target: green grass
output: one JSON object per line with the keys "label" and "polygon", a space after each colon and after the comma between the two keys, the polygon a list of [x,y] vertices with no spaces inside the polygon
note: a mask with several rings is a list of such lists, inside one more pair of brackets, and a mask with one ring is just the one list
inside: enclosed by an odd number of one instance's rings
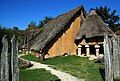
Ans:
{"label": "green grass", "polygon": [[18,81],[54,81],[58,80],[58,76],[57,78],[56,76],[51,74],[50,72],[45,70],[46,69],[36,69],[32,70],[20,69],[20,80]]}
{"label": "green grass", "polygon": [[21,57],[21,58],[32,61],[39,62],[40,62],[40,59],[36,58],[35,55],[29,54],[28,55],[22,56]]}
{"label": "green grass", "polygon": [[[68,73],[81,79],[81,78],[85,78],[86,80],[87,81],[103,81],[99,71],[99,67],[103,66],[100,64],[98,64],[93,61],[89,61],[88,58],[83,58],[76,56],[69,56],[65,57],[61,56],[62,57],[58,57],[50,58],[48,59],[43,62],[42,63],[50,65],[54,68]],[[34,56],[30,55],[26,56],[21,57],[28,60],[37,61],[38,63],[38,61]]]}
{"label": "green grass", "polygon": [[59,69],[63,71],[71,74],[72,75],[77,77],[81,79],[82,78],[84,78],[88,81],[102,81],[102,78],[99,72],[99,67],[102,65],[94,63],[94,61],[89,61],[88,58],[83,58],[75,56],[68,56],[66,57],[57,57],[49,59],[48,59],[45,61],[43,62],[46,64],[52,65],[55,67],[53,68]]}

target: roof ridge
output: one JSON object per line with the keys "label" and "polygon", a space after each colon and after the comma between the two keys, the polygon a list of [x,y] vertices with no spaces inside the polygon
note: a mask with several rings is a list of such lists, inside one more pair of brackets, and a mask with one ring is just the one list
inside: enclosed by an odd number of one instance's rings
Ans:
{"label": "roof ridge", "polygon": [[[78,10],[84,8],[84,6],[82,5],[80,6],[79,6],[66,12],[55,17],[51,20],[47,22],[50,22],[66,14],[68,14],[76,10]],[[47,24],[47,23],[46,22],[46,24]]]}
{"label": "roof ridge", "polygon": [[89,15],[97,15],[96,11],[95,10],[91,10],[89,13]]}

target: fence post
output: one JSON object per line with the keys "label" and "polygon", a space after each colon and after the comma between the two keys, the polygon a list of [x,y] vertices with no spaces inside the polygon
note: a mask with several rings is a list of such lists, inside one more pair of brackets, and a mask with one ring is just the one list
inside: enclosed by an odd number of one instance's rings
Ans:
{"label": "fence post", "polygon": [[113,36],[111,40],[112,40],[113,46],[113,69],[114,79],[120,78],[120,72],[119,67],[120,69],[119,65],[120,67],[119,60],[120,62],[119,57],[119,47],[120,47],[118,42],[119,42],[118,38],[115,36]]}
{"label": "fence post", "polygon": [[0,57],[1,64],[0,67],[0,81],[9,81],[9,63],[8,59],[9,61],[8,56],[9,58],[8,53],[8,41],[6,37],[6,35],[5,35],[2,40],[3,48],[2,46],[2,51]]}
{"label": "fence post", "polygon": [[11,40],[12,47],[11,48],[11,67],[12,77],[12,81],[19,81],[19,75],[18,62],[18,42],[15,36],[15,34]]}
{"label": "fence post", "polygon": [[118,56],[119,68],[118,67],[119,71],[119,76],[118,76],[120,80],[120,38],[118,38]]}
{"label": "fence post", "polygon": [[112,47],[111,43],[112,45],[110,38],[107,37],[109,36],[105,36],[104,39],[104,53],[105,67],[105,81],[113,81],[113,72],[112,63],[113,65],[112,60],[112,49],[111,51]]}
{"label": "fence post", "polygon": [[118,47],[118,41],[116,37],[114,36],[112,37],[113,47],[113,69],[114,79],[117,79],[119,76],[119,63],[118,52],[119,50],[118,49],[119,45]]}

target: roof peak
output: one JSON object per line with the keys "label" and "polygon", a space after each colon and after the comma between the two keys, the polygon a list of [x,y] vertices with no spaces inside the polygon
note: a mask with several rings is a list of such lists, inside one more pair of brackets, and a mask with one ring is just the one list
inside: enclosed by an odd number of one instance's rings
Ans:
{"label": "roof peak", "polygon": [[91,10],[89,14],[90,15],[97,15],[96,11],[95,10]]}

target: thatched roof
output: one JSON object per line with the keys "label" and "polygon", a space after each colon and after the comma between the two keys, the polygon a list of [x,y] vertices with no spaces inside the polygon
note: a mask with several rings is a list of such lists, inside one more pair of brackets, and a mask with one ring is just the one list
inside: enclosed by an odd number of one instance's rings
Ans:
{"label": "thatched roof", "polygon": [[83,37],[81,36],[86,36],[86,38],[90,38],[96,36],[103,36],[107,34],[108,35],[114,34],[113,33],[113,31],[108,27],[107,27],[103,21],[100,16],[98,16],[96,12],[93,10],[91,10],[89,14],[86,18],[80,29],[79,33],[76,38],[76,39],[80,39]]}
{"label": "thatched roof", "polygon": [[85,12],[83,6],[81,6],[64,14],[60,15],[54,19],[49,21],[47,24],[46,23],[44,27],[45,27],[44,31],[35,38],[32,42],[33,43],[30,47],[31,50],[36,50],[37,51],[41,50],[55,37],[66,25],[66,24],[70,23],[69,22],[76,14],[81,12],[81,9],[84,13]]}

